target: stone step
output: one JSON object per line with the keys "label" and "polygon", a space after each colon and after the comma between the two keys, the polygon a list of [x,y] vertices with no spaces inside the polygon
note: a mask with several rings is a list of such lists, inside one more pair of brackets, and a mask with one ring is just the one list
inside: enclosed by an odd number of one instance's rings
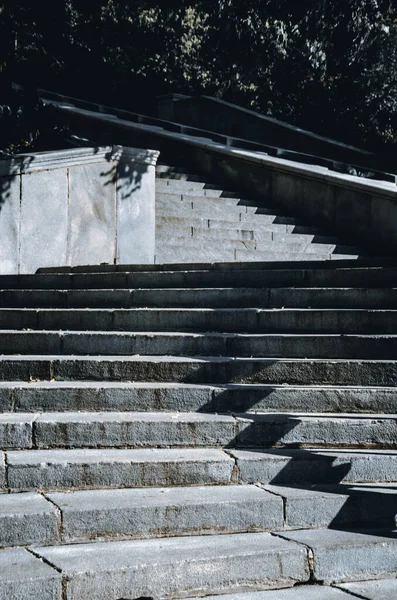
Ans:
{"label": "stone step", "polygon": [[281,414],[235,413],[231,415],[222,415],[187,412],[127,412],[93,412],[33,413],[0,413],[0,446],[3,450],[18,449],[75,448],[139,448],[198,447],[252,447],[264,448],[274,446],[280,447],[331,448],[397,448],[397,416],[393,414],[358,414],[354,413],[328,414],[285,413]]}
{"label": "stone step", "polygon": [[23,492],[16,494],[0,494],[0,547],[23,546],[30,544],[59,544],[140,538],[164,537],[186,535],[230,533],[348,526],[355,525],[368,526],[375,523],[380,527],[393,527],[397,510],[396,505],[396,491],[393,485],[360,484],[352,485],[295,487],[242,485],[164,488],[140,488],[55,492],[44,495],[34,492]]}
{"label": "stone step", "polygon": [[246,230],[279,232],[284,234],[291,233],[313,235],[324,235],[324,231],[320,230],[315,227],[302,225],[299,221],[286,217],[276,217],[263,214],[246,214],[241,220],[234,215],[229,218],[220,218],[210,215],[203,217],[191,215],[186,216],[182,215],[177,216],[168,213],[156,215],[156,227],[165,229],[172,235],[174,231],[178,230],[182,227],[192,227],[205,228],[217,230],[226,230],[232,228],[238,228],[242,227]]}
{"label": "stone step", "polygon": [[241,195],[233,191],[225,191],[221,186],[207,182],[175,179],[168,179],[163,177],[161,178],[157,178],[155,183],[156,195],[164,193],[177,194],[177,193],[201,195],[201,196],[211,198],[218,198],[223,196],[228,197],[241,197]]}
{"label": "stone step", "polygon": [[204,183],[207,183],[208,177],[195,174],[195,173],[188,172],[184,169],[176,170],[176,168],[157,164],[155,168],[156,178],[156,184],[158,179],[164,179],[186,181],[196,181]]}
{"label": "stone step", "polygon": [[278,533],[282,539],[298,542],[311,549],[314,557],[312,571],[312,577],[314,581],[320,581],[325,583],[367,580],[381,577],[385,578],[395,576],[397,572],[397,533],[390,530],[342,531],[325,529],[321,530],[291,531],[293,532]]}
{"label": "stone step", "polygon": [[27,492],[16,494],[0,494],[0,546],[4,547],[17,545],[66,543],[175,536],[266,531],[283,528],[283,498],[256,486],[233,485],[229,486],[209,486],[202,487],[146,488],[83,491],[50,493],[45,497],[37,493]]}
{"label": "stone step", "polygon": [[62,490],[104,488],[116,488],[221,484],[233,483],[235,461],[222,450],[205,448],[151,449],[80,449],[22,450],[6,451],[5,456],[6,465],[4,477],[0,487],[15,492],[35,490]]}
{"label": "stone step", "polygon": [[[182,226],[179,228],[174,228],[173,235],[179,239],[194,238],[192,239],[213,241],[220,240],[234,240],[260,243],[267,242],[309,244],[326,244],[339,246],[340,242],[337,239],[330,236],[324,236],[308,234],[297,234],[293,232],[289,233],[268,230],[250,229],[245,229],[243,223],[240,227],[231,226],[221,230],[216,230],[205,227],[200,227]],[[156,242],[169,239],[169,231],[159,226],[156,229]]]}
{"label": "stone step", "polygon": [[0,308],[0,330],[23,329],[97,331],[153,331],[245,332],[268,333],[307,333],[311,332],[322,333],[397,333],[397,310],[334,309],[298,309],[216,308],[174,308],[92,309],[10,309]]}
{"label": "stone step", "polygon": [[319,484],[360,483],[388,483],[397,481],[397,450],[386,450],[322,449],[276,449],[257,449],[247,450],[233,449],[228,451],[236,459],[237,463],[239,481],[245,484],[252,483],[262,483],[288,487]]}
{"label": "stone step", "polygon": [[397,288],[342,288],[262,287],[213,287],[195,288],[186,288],[100,289],[59,290],[45,289],[26,289],[0,290],[1,307],[52,308],[131,308],[135,307],[172,308],[243,308],[249,306],[259,308],[348,309],[397,309]]}
{"label": "stone step", "polygon": [[197,412],[214,412],[221,413],[254,411],[274,413],[286,412],[363,413],[377,413],[394,414],[396,410],[397,389],[393,387],[375,387],[307,386],[244,384],[206,385],[178,383],[164,383],[101,381],[48,381],[12,382],[2,381],[0,385],[0,412],[16,413],[55,412],[59,413],[80,411],[91,412],[133,411],[146,412],[164,411]]}
{"label": "stone step", "polygon": [[219,246],[221,241],[222,249],[226,250],[247,250],[251,251],[272,253],[291,252],[315,254],[345,254],[358,255],[361,251],[359,248],[351,246],[343,246],[330,243],[313,243],[304,238],[304,236],[295,236],[292,234],[288,234],[281,236],[279,241],[273,240],[271,235],[270,239],[263,241],[244,239],[236,239],[231,236],[227,239],[225,235],[222,238],[218,237],[201,237],[197,238],[192,235],[184,236],[176,235],[170,236],[168,232],[162,232],[162,235],[156,237],[157,246],[157,251],[165,249],[169,246],[174,247],[179,246],[181,257],[187,247],[191,250],[195,249],[199,255],[203,247],[203,239],[205,239],[205,249],[209,251],[214,252]]}
{"label": "stone step", "polygon": [[312,256],[317,260],[344,260],[348,258],[358,258],[359,254],[354,254],[354,250],[349,254],[341,254],[319,249],[315,249],[309,252],[304,248],[298,251],[285,245],[279,248],[277,244],[270,246],[268,250],[252,250],[239,248],[227,247],[212,246],[203,245],[199,248],[193,244],[187,243],[181,245],[168,243],[164,245],[160,244],[156,247],[155,262],[161,264],[165,262],[169,263],[176,262],[183,258],[186,263],[193,263],[198,260],[206,260],[210,262],[217,260],[228,261],[263,261],[265,260],[282,262],[286,260],[293,261],[302,261],[308,256]]}
{"label": "stone step", "polygon": [[0,381],[70,381],[120,381],[202,384],[218,384],[227,383],[279,385],[308,386],[395,386],[397,382],[397,364],[395,360],[328,359],[311,359],[207,357],[143,356],[93,356],[27,355],[23,356],[7,355],[0,355]]}
{"label": "stone step", "polygon": [[155,332],[111,332],[31,330],[27,331],[3,330],[0,333],[0,350],[2,354],[79,355],[147,356],[183,356],[208,357],[223,356],[230,357],[315,358],[329,358],[394,359],[397,355],[397,334],[356,335],[352,334],[266,334]]}
{"label": "stone step", "polygon": [[308,580],[309,573],[307,548],[266,533],[253,533],[215,536],[194,536],[170,538],[162,540],[141,540],[49,547],[32,547],[33,553],[55,567],[61,574],[65,597],[69,600],[128,599],[154,596],[176,598],[186,595],[239,591],[243,588],[258,589],[290,586]]}
{"label": "stone step", "polygon": [[323,266],[314,260],[312,264],[307,260],[292,266],[267,267],[264,262],[231,265],[222,263],[197,267],[184,264],[182,270],[180,264],[170,265],[169,271],[160,265],[155,265],[146,271],[138,270],[134,271],[132,266],[129,271],[53,273],[43,273],[32,275],[0,275],[0,289],[51,289],[55,290],[82,289],[123,289],[175,287],[218,287],[255,288],[270,287],[347,287],[351,288],[358,287],[372,288],[393,287],[397,276],[397,267],[389,266],[368,266],[346,267],[343,260],[340,267],[332,264]]}

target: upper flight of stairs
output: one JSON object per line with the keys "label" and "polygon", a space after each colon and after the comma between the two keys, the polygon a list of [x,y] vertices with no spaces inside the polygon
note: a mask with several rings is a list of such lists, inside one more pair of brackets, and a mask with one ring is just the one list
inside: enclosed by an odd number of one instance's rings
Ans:
{"label": "upper flight of stairs", "polygon": [[377,266],[369,261],[267,264],[261,262],[206,265],[105,266],[56,269],[30,276],[0,277],[0,489],[0,599],[113,600],[150,596],[172,598],[225,594],[223,600],[334,600],[396,598],[397,589],[397,539],[394,532],[397,509],[397,428],[396,393],[397,371],[397,269],[389,260]]}
{"label": "upper flight of stairs", "polygon": [[346,245],[316,228],[303,223],[299,219],[283,214],[262,199],[247,199],[245,194],[224,190],[222,186],[212,182],[206,177],[190,174],[184,169],[159,164],[156,169],[156,263],[240,261],[274,261],[297,260],[352,259],[367,254],[362,248]]}

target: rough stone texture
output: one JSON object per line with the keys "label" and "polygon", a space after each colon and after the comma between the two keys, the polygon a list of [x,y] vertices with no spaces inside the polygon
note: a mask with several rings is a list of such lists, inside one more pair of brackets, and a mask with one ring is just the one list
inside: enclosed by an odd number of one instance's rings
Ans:
{"label": "rough stone texture", "polygon": [[339,582],[363,580],[378,578],[396,577],[397,571],[397,538],[396,533],[389,530],[385,531],[370,530],[366,532],[354,531],[341,531],[325,529],[323,530],[303,530],[277,534],[283,538],[304,544],[312,550],[314,555],[313,575],[315,580],[327,582]]}
{"label": "rough stone texture", "polygon": [[213,533],[226,533],[270,530],[283,527],[282,499],[253,486],[209,486],[207,487],[110,490],[98,490],[69,493],[54,493],[49,495],[50,500],[62,510],[63,537],[64,541],[76,541],[93,538],[116,538],[121,536],[142,537]]}
{"label": "rough stone texture", "polygon": [[32,544],[48,544],[57,541],[58,537],[58,517],[55,507],[43,497],[41,495],[32,493],[22,493],[20,494],[0,494],[0,546],[12,546]]}
{"label": "rough stone texture", "polygon": [[[85,447],[89,448],[104,447],[139,447],[202,446],[224,446],[233,441],[236,435],[236,424],[234,418],[227,416],[198,414],[192,413],[152,413],[111,412],[107,413],[50,413],[38,417],[35,423],[35,438],[36,444],[39,448],[74,447]],[[1,417],[0,419],[0,436],[1,434]]]}
{"label": "rough stone texture", "polygon": [[393,448],[397,435],[397,415],[367,414],[344,414],[340,415],[318,414],[311,415],[298,413],[286,414],[258,414],[246,413],[237,417],[239,434],[236,445],[249,446],[268,446],[276,444],[297,446],[302,445],[322,447],[330,446],[334,447],[355,447],[362,445],[369,449],[372,445]]}
{"label": "rough stone texture", "polygon": [[[290,589],[280,589],[273,591],[247,592],[245,593],[227,594],[219,596],[206,596],[206,600],[351,600],[351,597],[340,590],[331,587],[311,585],[306,587],[305,585]],[[190,598],[189,600],[197,600],[197,598]],[[377,598],[375,600],[381,600]]]}
{"label": "rough stone texture", "polygon": [[363,599],[364,600],[394,600],[397,596],[397,579],[388,579],[382,580],[381,579],[372,581],[355,583],[345,584],[340,586],[340,589],[345,590],[351,594]]}
{"label": "rough stone texture", "polygon": [[42,600],[61,600],[62,596],[62,592],[61,575],[54,569],[24,549],[7,549],[0,552],[0,600],[32,600],[35,598]]}
{"label": "rough stone texture", "polygon": [[117,167],[116,161],[103,161],[99,163],[76,166],[69,171],[69,192],[70,196],[69,209],[67,264],[74,265],[79,264],[88,264],[113,263],[115,256],[116,180],[113,176]]}
{"label": "rough stone texture", "polygon": [[21,239],[20,254],[20,273],[34,273],[37,268],[66,263],[66,252],[68,221],[68,185],[66,169],[50,171],[41,171],[22,175],[21,227],[20,232]]}
{"label": "rough stone texture", "polygon": [[11,410],[12,394],[15,399],[15,411],[22,412],[37,412],[98,411],[177,411],[185,412],[206,411],[211,411],[213,407],[213,388],[209,386],[167,383],[98,382],[81,381],[81,382],[56,381],[52,382],[14,383],[16,384],[0,382],[0,402],[5,410]]}
{"label": "rough stone texture", "polygon": [[35,417],[27,414],[9,414],[0,414],[0,447],[5,450],[11,448],[32,448],[32,424]]}
{"label": "rough stone texture", "polygon": [[397,494],[394,484],[368,484],[316,485],[308,484],[307,487],[289,486],[291,487],[267,485],[263,488],[284,498],[285,527],[295,529],[321,527],[340,527],[347,523],[362,524],[373,527],[374,525],[394,528],[397,502]]}
{"label": "rough stone texture", "polygon": [[230,482],[234,461],[221,451],[208,449],[177,449],[110,450],[43,450],[7,452],[8,466],[8,480],[10,488],[14,490],[90,488],[97,487],[130,487],[224,483]]}
{"label": "rough stone texture", "polygon": [[278,449],[276,450],[250,451],[236,450],[231,451],[232,455],[236,458],[242,483],[260,482],[281,485],[301,484],[308,483],[312,484],[319,483],[335,484],[343,482],[394,482],[397,465],[397,452],[393,450],[345,450],[310,450]]}
{"label": "rough stone texture", "polygon": [[306,581],[309,575],[306,549],[301,545],[288,543],[267,533],[192,537],[110,543],[33,549],[61,570],[66,580],[67,600],[115,600],[121,598],[135,598],[141,596],[179,597],[198,593],[202,595],[209,592],[218,593],[244,587],[271,587],[277,584],[287,586],[299,581]]}
{"label": "rough stone texture", "polygon": [[17,273],[19,265],[19,250],[20,238],[19,231],[20,213],[21,177],[16,175],[12,175],[12,167],[10,167],[11,173],[6,177],[0,176],[0,213],[1,235],[2,242],[0,246],[0,258],[1,272],[5,274]]}

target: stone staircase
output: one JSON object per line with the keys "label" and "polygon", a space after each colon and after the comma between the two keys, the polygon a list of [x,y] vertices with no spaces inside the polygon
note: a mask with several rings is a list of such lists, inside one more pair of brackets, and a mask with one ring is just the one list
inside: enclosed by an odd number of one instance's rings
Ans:
{"label": "stone staircase", "polygon": [[246,194],[224,190],[222,185],[208,181],[208,177],[191,174],[185,169],[161,164],[156,167],[156,262],[160,264],[164,263],[234,261],[275,261],[298,260],[352,259],[369,254],[365,249],[344,244],[315,227],[305,224],[295,217],[283,214],[264,199],[247,199]]}
{"label": "stone staircase", "polygon": [[150,596],[176,598],[221,594],[224,600],[332,600],[396,598],[397,590],[397,538],[394,532],[397,509],[397,419],[395,406],[397,373],[396,268],[390,260],[377,265],[368,260],[342,262],[191,264],[59,268],[32,275],[0,277],[0,413],[0,545],[0,599],[113,600]]}

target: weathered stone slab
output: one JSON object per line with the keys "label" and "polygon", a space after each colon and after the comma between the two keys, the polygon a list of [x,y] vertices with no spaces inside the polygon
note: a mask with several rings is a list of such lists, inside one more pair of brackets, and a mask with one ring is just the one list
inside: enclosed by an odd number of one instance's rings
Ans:
{"label": "weathered stone slab", "polygon": [[116,181],[117,162],[111,160],[107,162],[103,160],[99,163],[76,166],[69,171],[69,209],[68,246],[66,264],[72,265],[81,264],[88,264],[113,263],[115,258]]}
{"label": "weathered stone slab", "polygon": [[313,568],[313,575],[315,580],[327,583],[334,582],[343,582],[381,578],[395,577],[397,573],[397,536],[395,532],[388,530],[343,531],[324,529],[322,530],[306,530],[278,533],[282,538],[298,542],[304,544],[312,550],[314,555]]}
{"label": "weathered stone slab", "polygon": [[273,450],[254,451],[232,450],[232,454],[237,460],[241,481],[245,483],[262,482],[276,485],[307,484],[323,483],[330,484],[353,482],[390,482],[396,480],[397,452],[393,450],[345,450],[311,450],[275,449]]}
{"label": "weathered stone slab", "polygon": [[158,540],[148,540],[54,547],[34,548],[35,552],[62,570],[68,600],[105,600],[157,595],[161,597],[178,597],[189,594],[204,595],[208,592],[218,593],[237,590],[243,586],[260,588],[279,586],[290,586],[299,581],[306,581],[309,575],[306,549],[301,545],[290,543],[265,533],[174,538]]}
{"label": "weathered stone slab", "polygon": [[35,415],[29,414],[21,414],[5,413],[0,415],[0,447],[5,450],[11,448],[32,448],[32,428]]}
{"label": "weathered stone slab", "polygon": [[[38,448],[75,447],[99,448],[104,447],[163,447],[180,446],[185,447],[192,446],[196,447],[209,446],[222,447],[233,441],[236,435],[236,427],[235,418],[228,416],[190,413],[132,412],[109,412],[107,413],[51,413],[39,416],[35,423],[35,441]],[[0,440],[1,438],[1,417],[0,419]]]}
{"label": "weathered stone slab", "polygon": [[341,590],[345,590],[354,596],[356,595],[364,600],[394,600],[397,596],[397,579],[380,579],[371,581],[346,584],[339,586]]}
{"label": "weathered stone slab", "polygon": [[61,575],[53,568],[34,556],[26,550],[22,549],[7,549],[0,552],[0,600],[8,600],[12,599],[25,600],[31,600],[35,598],[42,600],[61,600],[62,596],[62,590]]}
{"label": "weathered stone slab", "polygon": [[68,221],[68,186],[66,169],[51,171],[51,178],[46,171],[40,171],[23,175],[22,180],[21,224],[20,273],[33,273],[37,268],[59,264],[66,264],[66,252]]}
{"label": "weathered stone slab", "polygon": [[32,544],[48,544],[56,541],[58,537],[58,519],[55,507],[43,497],[41,495],[32,493],[22,493],[20,494],[0,494],[0,546],[12,546]]}
{"label": "weathered stone slab", "polygon": [[57,450],[11,451],[7,453],[8,471],[8,480],[10,488],[14,490],[86,488],[101,487],[133,487],[222,483],[230,483],[234,461],[220,450],[204,449],[168,449],[114,450],[107,450]]}
{"label": "weathered stone slab", "polygon": [[2,452],[0,452],[0,489],[2,489],[6,488],[6,475],[5,458],[5,454]]}
{"label": "weathered stone slab", "polygon": [[283,526],[282,500],[254,486],[208,486],[206,487],[105,490],[98,490],[69,493],[54,493],[49,495],[50,500],[62,510],[63,537],[64,541],[76,541],[93,538],[108,538],[124,536],[141,537],[213,533],[226,533],[271,530]]}

